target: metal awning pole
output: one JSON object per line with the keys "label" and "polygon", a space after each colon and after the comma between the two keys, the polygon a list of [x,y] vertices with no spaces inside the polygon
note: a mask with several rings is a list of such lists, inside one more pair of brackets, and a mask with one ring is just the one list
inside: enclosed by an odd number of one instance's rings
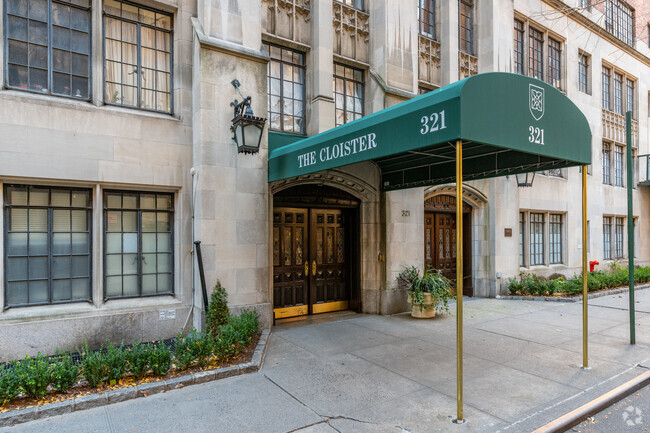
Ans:
{"label": "metal awning pole", "polygon": [[457,414],[456,423],[464,423],[463,412],[463,285],[463,204],[462,175],[463,171],[462,148],[462,140],[456,141],[456,266],[457,330]]}
{"label": "metal awning pole", "polygon": [[588,286],[587,252],[588,248],[587,241],[588,237],[587,230],[587,166],[583,164],[582,169],[582,273],[583,295],[583,360],[582,369],[588,369]]}
{"label": "metal awning pole", "polygon": [[628,251],[629,273],[629,303],[630,325],[630,344],[635,344],[635,312],[634,279],[634,240],[633,217],[633,194],[632,190],[633,186],[632,144],[631,123],[632,113],[627,110],[626,117],[627,166],[627,194],[628,216]]}

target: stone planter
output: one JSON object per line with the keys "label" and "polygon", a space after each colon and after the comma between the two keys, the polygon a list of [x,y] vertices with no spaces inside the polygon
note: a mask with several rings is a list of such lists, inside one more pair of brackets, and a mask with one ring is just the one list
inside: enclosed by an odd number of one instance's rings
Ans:
{"label": "stone planter", "polygon": [[408,298],[408,302],[411,306],[411,316],[415,318],[432,318],[436,316],[434,300],[430,293],[424,293],[424,306],[422,307],[418,304],[414,304],[411,299],[411,295],[409,292]]}

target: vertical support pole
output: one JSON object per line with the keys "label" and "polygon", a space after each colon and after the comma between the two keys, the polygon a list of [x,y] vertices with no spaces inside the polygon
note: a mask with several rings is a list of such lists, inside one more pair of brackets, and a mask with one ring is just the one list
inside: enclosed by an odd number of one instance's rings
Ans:
{"label": "vertical support pole", "polygon": [[627,180],[628,230],[628,251],[629,273],[629,303],[630,325],[630,344],[635,344],[635,305],[634,282],[634,240],[633,217],[633,178],[632,145],[631,123],[632,113],[627,110],[626,117],[627,171]]}
{"label": "vertical support pole", "polygon": [[588,247],[587,242],[588,235],[587,230],[587,166],[583,164],[582,169],[582,272],[583,294],[583,360],[582,369],[588,369],[588,285],[588,271],[587,264],[588,259],[587,254]]}
{"label": "vertical support pole", "polygon": [[463,275],[463,183],[462,178],[463,170],[462,147],[462,140],[456,141],[456,266],[457,330],[457,414],[456,423],[464,423],[463,412],[463,288],[464,284]]}

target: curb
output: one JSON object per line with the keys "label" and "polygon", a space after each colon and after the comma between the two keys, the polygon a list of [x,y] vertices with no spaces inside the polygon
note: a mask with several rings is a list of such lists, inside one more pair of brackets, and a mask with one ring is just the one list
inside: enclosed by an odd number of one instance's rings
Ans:
{"label": "curb", "polygon": [[589,417],[603,410],[649,384],[650,384],[650,370],[644,373],[603,395],[580,407],[533,431],[532,433],[561,433],[577,425]]}
{"label": "curb", "polygon": [[[540,301],[555,302],[563,302],[574,303],[582,300],[582,294],[576,296],[563,298],[564,297],[549,297],[527,296],[519,296],[497,295],[495,299],[508,300]],[[624,288],[619,288],[601,291],[596,293],[592,293],[588,295],[588,299],[595,299],[601,297],[625,293],[629,293],[629,287],[622,287]],[[650,283],[645,283],[635,287],[635,291],[650,288]]]}
{"label": "curb", "polygon": [[229,367],[199,372],[160,381],[147,383],[131,387],[96,394],[92,394],[60,402],[0,413],[0,427],[5,427],[49,417],[111,404],[182,388],[186,386],[203,383],[225,378],[259,371],[263,364],[267,344],[270,334],[270,329],[264,329],[255,348],[253,356],[250,362]]}

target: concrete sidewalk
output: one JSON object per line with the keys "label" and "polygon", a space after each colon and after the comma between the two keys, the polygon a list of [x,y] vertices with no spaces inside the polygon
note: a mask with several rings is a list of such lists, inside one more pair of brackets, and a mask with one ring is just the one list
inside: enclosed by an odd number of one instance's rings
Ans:
{"label": "concrete sidewalk", "polygon": [[629,346],[627,295],[616,295],[590,300],[590,370],[582,371],[581,304],[484,299],[467,299],[465,303],[465,425],[450,423],[456,412],[455,316],[451,315],[429,320],[412,319],[408,315],[380,316],[345,313],[311,318],[307,321],[282,324],[273,329],[263,370],[257,373],[189,387],[149,397],[15,426],[5,431],[18,432],[248,432],[354,433],[487,432],[529,432],[606,392],[647,370],[650,365],[650,290],[637,291],[637,346]]}

